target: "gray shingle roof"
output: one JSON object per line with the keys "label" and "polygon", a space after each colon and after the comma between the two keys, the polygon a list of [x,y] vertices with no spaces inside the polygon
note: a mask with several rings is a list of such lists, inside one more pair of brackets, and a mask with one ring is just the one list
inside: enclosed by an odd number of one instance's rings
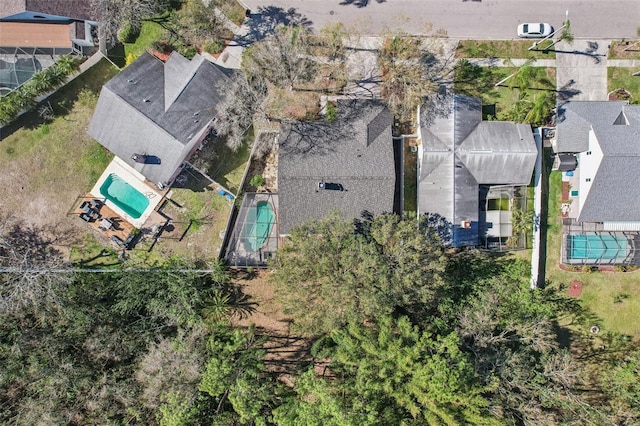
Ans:
{"label": "gray shingle roof", "polygon": [[561,152],[583,152],[589,149],[589,132],[592,130],[603,153],[603,157],[593,178],[590,190],[579,213],[578,220],[586,222],[625,221],[640,221],[640,105],[629,105],[625,102],[603,102],[585,101],[565,103],[558,111],[557,140],[557,149]]}
{"label": "gray shingle roof", "polygon": [[[421,128],[423,152],[418,193],[419,213],[438,213],[452,224],[453,246],[478,245],[478,232],[479,184],[529,184],[537,155],[537,148],[529,125],[506,122],[482,122],[481,100],[461,95],[440,97],[441,102],[451,102],[450,106],[426,105],[421,113],[427,114],[426,108],[437,108],[448,113],[435,117],[428,127]],[[460,226],[461,221],[471,221],[473,227],[465,229]]]}
{"label": "gray shingle roof", "polygon": [[588,135],[591,128],[593,128],[599,138],[606,138],[609,132],[613,131],[613,124],[620,114],[627,102],[587,101],[578,101],[574,102],[568,102],[558,107],[557,112],[557,152],[563,152],[574,153],[586,151],[588,148]]}
{"label": "gray shingle roof", "polygon": [[[135,168],[153,182],[167,182],[191,151],[218,112],[216,107],[222,103],[230,85],[230,79],[220,68],[197,55],[191,62],[174,51],[165,64],[150,54],[145,53],[108,82],[103,88],[88,131],[91,136],[116,155]],[[130,157],[135,153],[158,157],[160,164],[136,164]]]}
{"label": "gray shingle roof", "polygon": [[[392,115],[382,102],[374,100],[339,100],[338,105],[338,116],[335,122],[317,121],[297,122],[284,125],[279,139],[278,180],[280,234],[288,234],[292,227],[299,225],[312,218],[321,218],[336,208],[346,217],[360,217],[363,210],[376,214],[393,211],[396,176],[393,147],[391,133]],[[345,191],[331,190],[316,190],[319,181],[341,184]]]}

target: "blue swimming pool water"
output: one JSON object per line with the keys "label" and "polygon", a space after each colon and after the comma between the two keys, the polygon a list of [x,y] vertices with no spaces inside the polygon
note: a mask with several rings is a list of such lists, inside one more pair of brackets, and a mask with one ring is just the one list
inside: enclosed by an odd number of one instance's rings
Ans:
{"label": "blue swimming pool water", "polygon": [[260,201],[249,208],[242,231],[241,238],[247,250],[251,252],[256,252],[265,245],[269,236],[275,217],[272,207],[267,201]]}
{"label": "blue swimming pool water", "polygon": [[121,178],[117,174],[113,173],[108,176],[100,187],[100,192],[105,198],[109,200],[133,218],[138,219],[149,205],[149,200],[141,193],[128,183]]}
{"label": "blue swimming pool water", "polygon": [[570,249],[569,255],[571,259],[580,259],[595,260],[602,259],[606,260],[619,259],[625,259],[628,253],[628,242],[626,237],[613,235],[568,235],[568,241]]}

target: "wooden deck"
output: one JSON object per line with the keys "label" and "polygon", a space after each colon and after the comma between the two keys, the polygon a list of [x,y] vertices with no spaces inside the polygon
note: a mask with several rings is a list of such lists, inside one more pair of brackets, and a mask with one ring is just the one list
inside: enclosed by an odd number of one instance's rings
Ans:
{"label": "wooden deck", "polygon": [[[90,202],[88,201],[96,200],[100,201],[99,206],[93,210],[99,214],[99,218],[86,223],[90,226],[97,232],[110,240],[113,235],[119,238],[123,241],[127,239],[133,230],[134,226],[121,217],[111,209],[105,205],[102,199],[95,198],[90,194],[86,194],[80,204],[85,201]],[[106,230],[100,227],[100,222],[105,218],[110,220],[113,224],[113,228],[109,230]],[[80,209],[80,205],[79,204],[73,213],[78,216],[79,221],[80,220],[79,215],[84,211]]]}

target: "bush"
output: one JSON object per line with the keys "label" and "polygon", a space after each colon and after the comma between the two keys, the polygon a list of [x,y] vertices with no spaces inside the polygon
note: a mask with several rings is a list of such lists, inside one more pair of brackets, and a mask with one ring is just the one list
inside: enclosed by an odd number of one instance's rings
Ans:
{"label": "bush", "polygon": [[257,187],[264,186],[265,182],[265,180],[263,176],[261,175],[254,175],[250,181],[250,185],[254,187]]}
{"label": "bush", "polygon": [[217,41],[211,42],[206,44],[203,49],[208,53],[211,54],[216,54],[220,53],[223,49],[224,48],[224,44],[222,40],[220,39],[215,40]]}
{"label": "bush", "polygon": [[65,55],[60,57],[56,63],[42,71],[35,74],[32,78],[23,85],[7,95],[0,98],[0,125],[4,126],[14,120],[19,113],[23,110],[31,110],[36,104],[36,98],[41,95],[56,89],[64,84],[67,76],[76,71],[79,67],[79,60]]}
{"label": "bush", "polygon": [[335,121],[337,118],[337,109],[336,105],[332,102],[327,102],[326,105],[326,112],[325,117],[326,121]]}
{"label": "bush", "polygon": [[129,53],[126,57],[125,66],[127,66],[129,65],[136,60],[139,56],[140,55],[134,55],[133,53]]}
{"label": "bush", "polygon": [[130,21],[125,21],[118,30],[117,35],[117,39],[122,43],[133,43],[140,34],[140,30],[136,28],[132,25]]}
{"label": "bush", "polygon": [[184,46],[179,49],[180,54],[188,59],[191,59],[198,53],[196,47],[190,46]]}

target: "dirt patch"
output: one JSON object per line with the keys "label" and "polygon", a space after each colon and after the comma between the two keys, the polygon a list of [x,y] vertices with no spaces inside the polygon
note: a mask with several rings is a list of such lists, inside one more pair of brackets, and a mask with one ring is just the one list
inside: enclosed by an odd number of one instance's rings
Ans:
{"label": "dirt patch", "polygon": [[609,59],[640,59],[640,40],[630,40],[628,41],[616,41],[612,42],[608,52]]}
{"label": "dirt patch", "polygon": [[579,281],[571,281],[570,286],[568,291],[568,295],[571,297],[579,297],[582,293],[582,291],[583,283]]}
{"label": "dirt patch", "polygon": [[249,302],[255,303],[255,310],[245,317],[232,319],[234,326],[248,326],[255,323],[257,335],[266,336],[270,339],[265,346],[268,351],[265,360],[268,370],[281,375],[281,380],[288,381],[290,373],[300,368],[308,367],[314,361],[308,352],[313,340],[291,333],[290,327],[292,318],[284,314],[282,307],[276,298],[273,285],[268,282],[269,271],[262,270],[257,272],[250,273],[243,271],[235,272],[232,282],[241,288],[243,292],[249,296]]}
{"label": "dirt patch", "polygon": [[627,90],[623,88],[620,88],[613,91],[611,91],[608,95],[608,100],[611,101],[630,101],[632,97],[632,94]]}

